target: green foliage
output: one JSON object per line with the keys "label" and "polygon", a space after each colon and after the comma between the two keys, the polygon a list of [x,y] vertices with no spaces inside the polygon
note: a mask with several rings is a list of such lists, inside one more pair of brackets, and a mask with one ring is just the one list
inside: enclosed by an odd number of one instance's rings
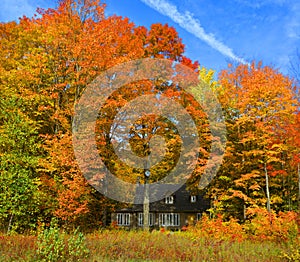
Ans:
{"label": "green foliage", "polygon": [[64,262],[65,261],[77,261],[80,259],[87,258],[89,254],[89,251],[86,245],[84,235],[76,229],[69,238],[63,231],[61,231],[55,223],[51,223],[51,225],[48,229],[44,229],[38,236],[37,247],[37,261],[53,262],[58,261]]}
{"label": "green foliage", "polygon": [[58,261],[62,259],[66,256],[65,245],[65,234],[59,231],[61,230],[56,226],[51,225],[49,229],[46,229],[41,232],[38,236],[37,249],[37,260],[40,261]]}
{"label": "green foliage", "polygon": [[68,249],[69,257],[72,259],[69,261],[78,261],[79,259],[86,258],[88,257],[90,252],[85,242],[85,238],[83,234],[84,233],[79,232],[77,227],[72,236],[69,238],[68,243]]}
{"label": "green foliage", "polygon": [[6,107],[2,107],[0,120],[1,124],[0,131],[0,221],[2,225],[6,227],[7,231],[12,230],[19,232],[25,229],[34,228],[39,211],[39,207],[42,195],[39,189],[39,180],[37,171],[39,164],[39,160],[41,157],[41,142],[38,135],[37,126],[35,122],[31,120],[17,108],[17,101],[13,98],[8,98],[0,103]]}

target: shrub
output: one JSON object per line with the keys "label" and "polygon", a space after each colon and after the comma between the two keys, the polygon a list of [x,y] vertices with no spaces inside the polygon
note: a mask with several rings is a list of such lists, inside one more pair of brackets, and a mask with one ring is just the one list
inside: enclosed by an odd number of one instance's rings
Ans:
{"label": "shrub", "polygon": [[69,238],[68,243],[68,251],[69,261],[76,261],[80,259],[86,258],[88,257],[90,252],[86,245],[84,236],[81,232],[77,231],[80,230],[77,228],[74,232],[72,236]]}
{"label": "shrub", "polygon": [[84,235],[76,229],[71,237],[69,237],[62,231],[52,222],[50,228],[44,230],[39,233],[37,242],[37,246],[36,257],[37,261],[53,262],[60,261],[60,262],[77,261],[77,260],[87,258],[89,254],[89,251],[86,245]]}
{"label": "shrub", "polygon": [[270,214],[264,209],[260,209],[253,210],[253,215],[251,220],[244,224],[244,228],[247,234],[250,239],[263,240],[263,239],[280,242],[285,241],[283,242],[294,241],[298,236],[298,230],[296,220],[297,214],[294,212],[279,212],[279,214],[272,213]]}
{"label": "shrub", "polygon": [[208,237],[212,237],[215,239],[219,240],[223,240],[242,241],[245,237],[242,225],[239,224],[235,219],[231,219],[227,222],[223,221],[223,217],[219,214],[216,218],[210,219],[209,219],[207,215],[204,215],[201,220],[197,223],[195,227],[192,227],[188,230],[193,231],[199,235],[200,236]]}

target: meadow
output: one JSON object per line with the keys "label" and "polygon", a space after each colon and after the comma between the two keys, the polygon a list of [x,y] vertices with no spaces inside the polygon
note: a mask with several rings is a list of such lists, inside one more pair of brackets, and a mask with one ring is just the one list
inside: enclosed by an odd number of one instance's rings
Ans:
{"label": "meadow", "polygon": [[291,214],[286,214],[282,217],[278,217],[268,224],[267,219],[256,219],[242,225],[233,220],[224,222],[220,216],[212,220],[205,216],[196,226],[188,227],[185,231],[171,232],[164,228],[147,232],[140,230],[127,230],[120,228],[112,227],[108,229],[100,229],[91,233],[82,233],[78,230],[67,232],[54,225],[43,228],[35,235],[20,235],[16,234],[8,235],[0,234],[0,250],[1,256],[0,261],[102,261],[230,261],[300,261],[300,245],[299,232],[296,222]]}

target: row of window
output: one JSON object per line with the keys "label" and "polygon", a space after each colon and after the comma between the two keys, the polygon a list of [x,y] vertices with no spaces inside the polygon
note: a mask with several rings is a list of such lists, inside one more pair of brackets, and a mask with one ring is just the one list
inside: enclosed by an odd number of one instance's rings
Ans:
{"label": "row of window", "polygon": [[[179,226],[180,224],[180,214],[176,213],[160,213],[159,216],[159,226]],[[129,213],[118,213],[117,216],[117,224],[120,226],[129,226],[131,222],[131,214]],[[155,223],[155,217],[154,213],[150,213],[148,221],[149,221],[149,226],[153,226]],[[143,226],[143,213],[138,213],[138,226]],[[201,219],[201,215],[199,212],[197,215],[197,220]]]}
{"label": "row of window", "polygon": [[[180,215],[176,213],[162,213],[160,214],[159,215],[159,226],[179,226],[180,224]],[[117,224],[121,226],[129,226],[131,221],[131,214],[129,213],[118,213],[117,216]],[[153,213],[151,213],[150,212],[148,222],[149,220],[149,226],[153,226],[155,222],[155,217]],[[144,218],[143,213],[138,213],[138,226],[143,226],[143,220]]]}
{"label": "row of window", "polygon": [[[165,204],[173,204],[174,202],[174,198],[173,196],[169,196],[165,198]],[[190,196],[190,201],[191,203],[195,203],[197,201],[197,197],[195,196]]]}

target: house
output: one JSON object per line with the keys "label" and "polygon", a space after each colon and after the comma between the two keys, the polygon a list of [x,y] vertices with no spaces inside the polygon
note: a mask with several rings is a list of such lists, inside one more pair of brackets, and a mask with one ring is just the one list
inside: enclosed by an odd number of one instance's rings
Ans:
{"label": "house", "polygon": [[[165,198],[156,202],[150,203],[149,208],[149,228],[157,228],[166,227],[171,230],[181,229],[183,226],[195,224],[200,219],[203,212],[207,211],[210,207],[210,201],[203,196],[205,195],[197,195],[191,194],[187,189],[185,184],[172,194],[167,194]],[[112,219],[118,226],[130,228],[143,228],[143,204],[137,204],[127,208],[121,209],[112,214]]]}

